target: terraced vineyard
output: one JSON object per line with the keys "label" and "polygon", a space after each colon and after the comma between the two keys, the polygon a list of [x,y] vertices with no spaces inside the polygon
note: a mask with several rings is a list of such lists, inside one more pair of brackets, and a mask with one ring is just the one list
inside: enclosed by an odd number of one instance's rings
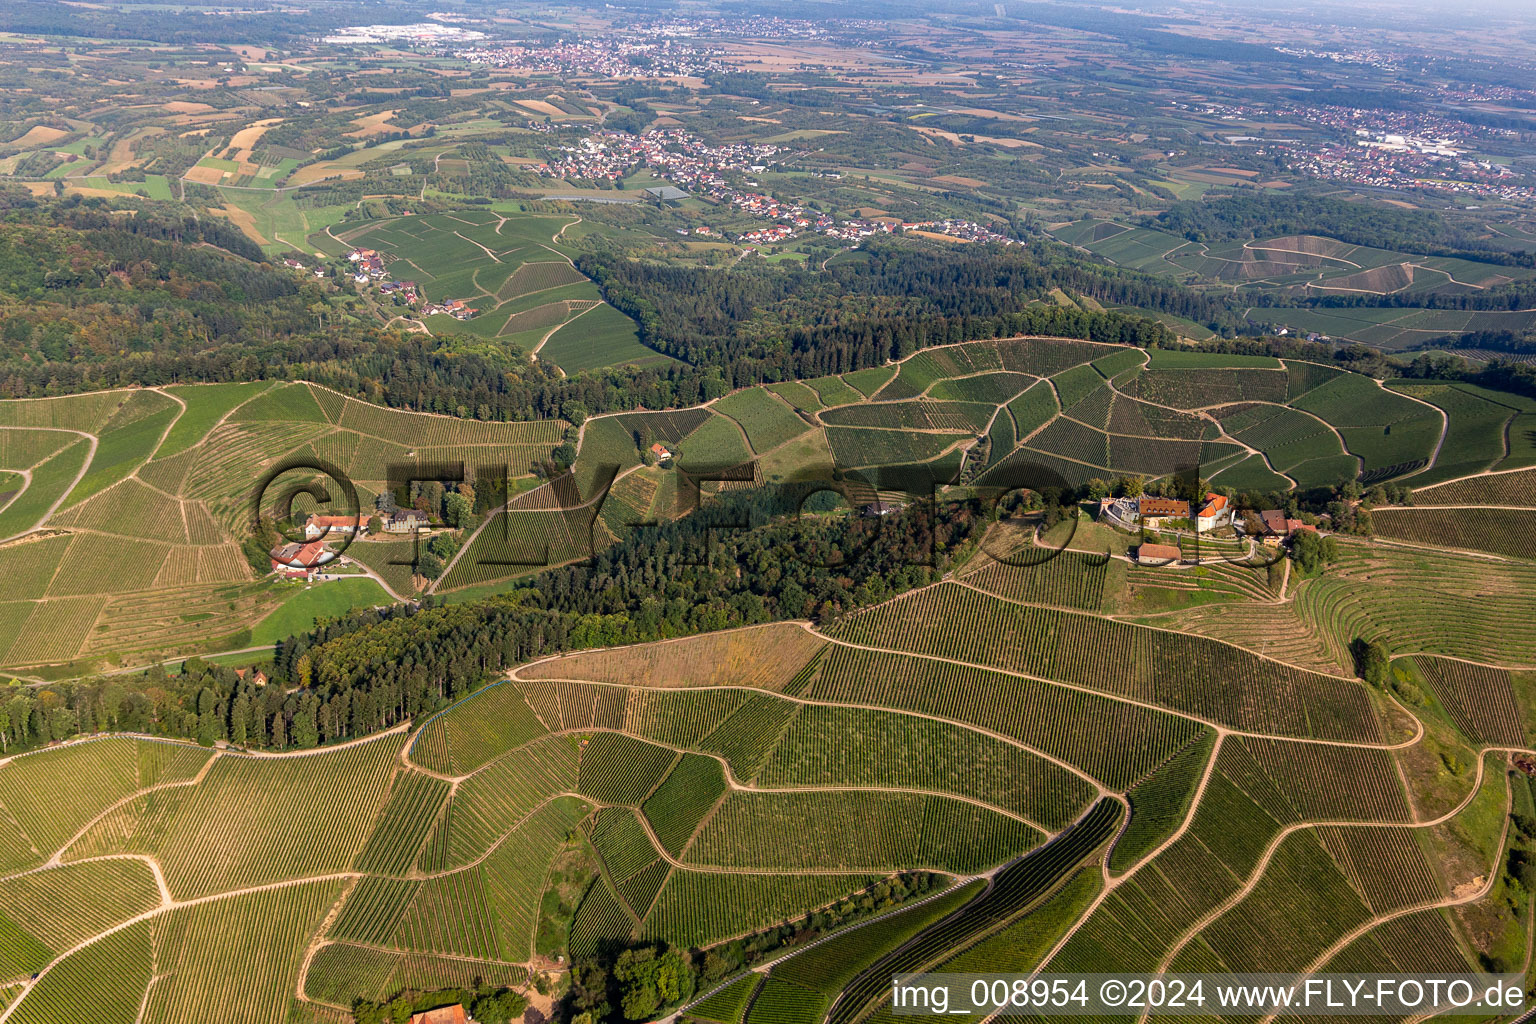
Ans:
{"label": "terraced vineyard", "polygon": [[[847,619],[827,636],[787,624],[545,660],[402,734],[291,756],[257,757],[121,738],[78,744],[0,764],[0,807],[17,824],[0,884],[0,911],[16,930],[3,967],[24,986],[14,1018],[53,1022],[78,1012],[76,978],[109,978],[110,999],[167,1022],[235,997],[251,1023],[333,1011],[413,985],[463,984],[477,978],[520,987],[545,963],[554,867],[585,848],[591,867],[557,942],[571,957],[591,957],[614,942],[657,942],[703,948],[820,908],[868,898],[890,873],[924,867],[951,877],[950,887],[914,907],[899,906],[776,964],[761,987],[738,981],[685,1011],[699,1021],[886,1019],[883,978],[891,972],[952,965],[1155,966],[1304,967],[1354,949],[1385,957],[1406,922],[1455,921],[1426,915],[1442,903],[1478,910],[1489,889],[1465,884],[1501,854],[1482,826],[1514,797],[1498,752],[1475,758],[1451,786],[1422,770],[1426,740],[1523,748],[1528,685],[1519,673],[1424,655],[1397,666],[1445,711],[1420,732],[1354,682],[1291,669],[1247,651],[1047,604],[1082,605],[1077,588],[1046,589],[1025,605],[950,582]],[[1104,653],[1123,667],[1109,679],[1059,655],[1075,646]],[[177,983],[150,982],[150,966],[178,963]],[[1197,668],[1200,690],[1163,681]],[[1051,648],[1026,640],[1040,630],[1063,639]]]}
{"label": "terraced vineyard", "polygon": [[[254,383],[180,386],[108,392],[50,400],[0,403],[5,462],[31,477],[0,515],[0,564],[16,581],[0,615],[0,663],[18,666],[76,662],[82,667],[114,665],[147,655],[247,646],[251,629],[295,593],[256,576],[239,545],[250,533],[252,489],[279,464],[328,465],[355,484],[360,513],[371,514],[374,495],[386,488],[391,465],[453,461],[473,480],[478,470],[504,466],[511,475],[525,474],[560,441],[563,423],[492,424],[384,409],[305,384]],[[408,554],[386,540],[358,543],[357,559],[400,595],[412,592]],[[374,586],[380,601],[390,595]]]}
{"label": "terraced vineyard", "polygon": [[[679,464],[758,457],[784,475],[835,459],[870,467],[894,459],[995,480],[1032,463],[1071,478],[1169,471],[1185,458],[1288,488],[1312,486],[1347,464],[1349,477],[1427,482],[1413,506],[1375,510],[1376,541],[1338,536],[1335,560],[1318,572],[1240,564],[1244,543],[1203,538],[1201,563],[1165,569],[1130,563],[1123,536],[1088,522],[1037,532],[1031,515],[1001,523],[950,577],[928,570],[905,595],[870,606],[638,645],[575,650],[522,665],[439,713],[361,741],[268,757],[119,735],[0,760],[0,984],[15,991],[0,1021],[164,1021],[219,1017],[257,1024],[343,1020],[354,1000],[479,981],[523,987],[631,944],[694,949],[697,965],[794,932],[793,954],[686,1007],[684,1017],[716,1024],[856,1024],[894,1016],[883,1002],[891,972],[924,969],[1302,969],[1321,964],[1477,966],[1526,947],[1531,897],[1516,877],[1536,799],[1509,760],[1530,748],[1536,570],[1520,547],[1535,492],[1525,470],[1500,471],[1490,438],[1513,422],[1483,393],[1379,384],[1314,364],[1135,350],[1083,342],[1013,340],[933,348],[891,367],[732,393],[695,409],[592,417],[582,429],[576,472],[519,493],[465,548],[480,551],[509,523],[507,548],[537,540],[534,517],[564,517],[567,562],[579,537],[608,544],[641,516],[677,515]],[[151,389],[0,405],[0,460],[29,472],[38,514],[0,552],[14,594],[0,604],[0,644],[17,666],[215,643],[277,607],[276,586],[252,579],[237,534],[250,469],[294,453],[337,466],[371,499],[396,459],[447,459],[526,472],[566,438],[565,423],[483,423],[380,409],[306,383]],[[444,593],[484,593],[533,571],[459,561],[444,571]],[[358,542],[355,558],[399,595],[418,582],[392,562],[408,540]],[[932,871],[943,884],[923,903],[889,898],[895,876]],[[1358,655],[1378,640],[1392,660],[1374,686],[1357,676]],[[596,507],[599,463],[613,469],[612,507]],[[89,1008],[77,993],[87,977],[99,992]]]}
{"label": "terraced vineyard", "polygon": [[[734,392],[701,407],[671,412],[613,414],[592,418],[583,426],[574,480],[521,494],[509,511],[485,516],[439,580],[417,575],[418,544],[389,537],[359,541],[349,556],[381,585],[378,600],[409,597],[423,585],[444,593],[489,592],[549,566],[586,558],[643,523],[684,514],[692,507],[672,462],[647,467],[649,443],[665,443],[683,468],[732,465],[759,458],[776,479],[824,474],[829,459],[877,485],[884,467],[900,463],[940,483],[971,474],[987,484],[1071,483],[1135,474],[1154,476],[1197,466],[1217,484],[1275,492],[1324,486],[1358,476],[1367,482],[1402,479],[1453,498],[1472,487],[1503,488],[1471,503],[1528,500],[1520,484],[1525,448],[1504,449],[1531,411],[1523,399],[1465,385],[1394,384],[1393,388],[1321,364],[1159,351],[1054,339],[1009,339],[928,348],[892,367]],[[0,665],[27,667],[64,662],[107,668],[150,656],[232,648],[292,593],[258,578],[238,547],[248,529],[252,478],[288,459],[327,465],[353,482],[363,510],[389,485],[390,466],[452,464],[472,480],[503,473],[526,478],[565,437],[562,422],[486,423],[383,409],[307,383],[172,386],[0,404],[0,469],[26,474],[25,488],[0,511],[0,566],[18,583],[0,604]],[[1525,523],[1513,509],[1449,516],[1426,511],[1382,513],[1383,535],[1514,555]],[[450,238],[515,283],[540,284],[565,262],[508,255],[544,249],[531,235],[499,247],[496,215],[387,228]],[[1062,593],[1042,576],[1007,596],[1057,603]],[[1086,581],[1074,601],[1092,611],[1098,586]],[[1433,484],[1491,468],[1498,472],[1461,483]],[[615,467],[609,491],[599,481],[602,466]],[[188,603],[206,606],[209,613],[177,614]],[[509,258],[495,265],[476,242]]]}
{"label": "terraced vineyard", "polygon": [[604,302],[596,286],[577,270],[555,236],[572,221],[568,216],[506,216],[482,210],[461,210],[450,213],[375,220],[352,226],[338,234],[316,236],[318,242],[378,250],[390,275],[399,280],[414,280],[426,299],[439,304],[456,298],[476,309],[477,315],[461,324],[442,313],[425,318],[431,328],[457,327],[487,338],[499,337],[558,364],[568,372],[622,363],[663,364],[676,362],[640,344],[635,323]]}

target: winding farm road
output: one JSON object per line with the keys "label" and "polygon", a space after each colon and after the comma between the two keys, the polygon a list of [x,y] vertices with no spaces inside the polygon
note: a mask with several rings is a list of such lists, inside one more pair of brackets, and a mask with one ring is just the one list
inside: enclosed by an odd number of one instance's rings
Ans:
{"label": "winding farm road", "polygon": [[[5,430],[43,430],[73,434],[86,439],[89,445],[86,457],[79,471],[35,523],[26,529],[0,539],[0,543],[20,538],[42,529],[74,489],[90,470],[99,444],[97,436],[83,431],[60,428],[30,427],[0,427]],[[49,459],[57,457],[69,449],[67,447],[53,454]],[[13,498],[12,502],[25,495],[25,489]],[[30,485],[31,473],[27,472],[27,478]],[[36,469],[41,462],[30,469]]]}
{"label": "winding farm road", "polygon": [[[1283,827],[1269,842],[1248,878],[1240,888],[1186,929],[1155,966],[1155,972],[1164,972],[1183,949],[1208,926],[1247,897],[1261,881],[1270,861],[1288,836],[1302,830],[1333,826],[1372,828],[1424,829],[1446,823],[1464,810],[1477,796],[1481,789],[1485,772],[1486,755],[1491,752],[1515,753],[1525,752],[1525,748],[1486,746],[1477,751],[1477,769],[1473,784],[1468,793],[1457,805],[1437,818],[1426,821],[1386,822],[1363,820],[1338,820],[1302,822]],[[1506,807],[1504,817],[1504,827],[1498,849],[1502,853],[1509,823],[1509,814],[1513,793],[1512,788],[1506,785]],[[1448,906],[1468,901],[1450,898],[1428,906]],[[1497,873],[1497,862],[1489,869],[1490,882]],[[1318,962],[1323,962],[1337,950],[1330,949]]]}

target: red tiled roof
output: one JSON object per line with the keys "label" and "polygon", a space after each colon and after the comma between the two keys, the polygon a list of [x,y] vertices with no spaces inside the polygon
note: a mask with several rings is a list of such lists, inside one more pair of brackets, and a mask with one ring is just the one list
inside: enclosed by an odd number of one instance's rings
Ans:
{"label": "red tiled roof", "polygon": [[409,1024],[468,1024],[468,1019],[462,1004],[455,1004],[450,1006],[422,1012],[414,1015],[410,1018]]}
{"label": "red tiled roof", "polygon": [[346,528],[358,526],[358,517],[351,515],[320,515],[316,514],[310,516],[306,521],[306,526],[313,526],[319,528]]}
{"label": "red tiled roof", "polygon": [[1180,559],[1182,555],[1181,549],[1177,546],[1152,543],[1142,543],[1137,550],[1137,561],[1168,561]]}
{"label": "red tiled roof", "polygon": [[317,540],[304,544],[288,544],[270,553],[274,563],[289,568],[313,568],[329,560],[332,554],[325,549],[323,540]]}
{"label": "red tiled roof", "polygon": [[1142,497],[1139,502],[1139,511],[1140,515],[1175,516],[1188,517],[1190,510],[1190,506],[1188,502],[1180,500],[1154,497]]}
{"label": "red tiled roof", "polygon": [[1226,507],[1228,499],[1224,495],[1216,494],[1207,494],[1207,503],[1201,510],[1199,514],[1202,517],[1210,517],[1219,513]]}

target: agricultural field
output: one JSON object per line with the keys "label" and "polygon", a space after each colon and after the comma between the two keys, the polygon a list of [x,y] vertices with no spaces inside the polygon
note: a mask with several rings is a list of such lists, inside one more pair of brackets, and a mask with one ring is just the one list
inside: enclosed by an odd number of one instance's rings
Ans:
{"label": "agricultural field", "polygon": [[[1466,745],[1525,746],[1530,685],[1521,671],[1417,653],[1392,667],[1425,701],[1390,706],[1357,680],[1298,669],[1242,646],[1114,620],[1104,612],[1118,583],[1103,561],[1064,561],[1037,582],[1027,568],[988,558],[964,576],[814,630],[784,623],[544,660],[420,723],[362,742],[269,758],[123,738],[76,744],[0,763],[0,807],[17,825],[2,859],[16,878],[0,878],[0,912],[20,930],[7,947],[9,971],[38,977],[16,1004],[22,1020],[67,1020],[75,977],[107,977],[115,999],[171,1021],[237,993],[252,1024],[325,1014],[417,984],[464,984],[476,976],[523,988],[556,951],[585,959],[612,942],[659,942],[702,949],[822,908],[857,907],[903,870],[936,871],[946,884],[916,905],[896,904],[774,964],[765,983],[727,985],[684,1012],[697,1021],[886,1019],[879,977],[948,965],[967,971],[1014,955],[1071,969],[1106,962],[1143,970],[1218,950],[1221,964],[1264,966],[1253,933],[1297,969],[1423,909],[1452,905],[1481,914],[1488,887],[1463,884],[1489,872],[1509,785],[1494,753],[1450,781],[1425,772],[1425,758]],[[1234,581],[1231,601],[1272,603],[1272,590]],[[179,963],[176,984],[152,983],[149,964]],[[1307,929],[1286,928],[1284,907],[1310,906]],[[1459,942],[1478,942],[1454,916],[1441,926]],[[1342,576],[1390,572],[1379,556]]]}
{"label": "agricultural field", "polygon": [[[1407,252],[1350,243],[1319,235],[1287,235],[1210,245],[1149,227],[1088,218],[1055,229],[1056,239],[1131,269],[1174,278],[1203,287],[1244,287],[1270,293],[1276,300],[1271,307],[1252,309],[1249,314],[1303,333],[1320,333],[1344,342],[1355,342],[1391,350],[1409,348],[1434,336],[1484,330],[1518,330],[1529,325],[1530,315],[1488,310],[1467,312],[1429,307],[1425,300],[1432,296],[1460,296],[1490,287],[1531,280],[1529,268]],[[1402,305],[1338,309],[1288,305],[1302,298],[1359,295],[1400,297]]]}
{"label": "agricultural field", "polygon": [[[542,568],[588,557],[642,523],[684,514],[675,470],[741,465],[761,456],[776,478],[825,474],[828,460],[878,487],[886,466],[908,466],[942,484],[968,473],[1005,487],[1031,472],[1072,483],[1127,474],[1155,476],[1198,463],[1218,484],[1257,492],[1303,490],[1357,477],[1368,483],[1399,479],[1426,487],[1479,472],[1515,470],[1536,456],[1519,438],[1529,402],[1469,385],[1399,383],[1385,389],[1367,378],[1308,363],[1158,351],[1045,339],[958,344],[924,351],[879,375],[852,374],[873,399],[839,377],[740,390],[691,410],[594,416],[581,431],[574,500],[543,487],[519,498],[515,511],[493,513],[437,582],[417,575],[414,541],[366,539],[350,549],[357,572],[373,575],[386,598],[404,598],[424,588],[464,595],[504,586]],[[502,473],[524,483],[564,437],[563,422],[486,423],[382,409],[307,383],[269,383],[172,386],[0,404],[1,460],[20,488],[0,511],[0,562],[18,583],[0,606],[0,664],[24,667],[70,663],[120,665],[145,655],[228,649],[270,642],[349,602],[297,596],[260,578],[237,547],[248,531],[250,491],[263,470],[292,460],[331,466],[352,481],[361,510],[389,486],[390,466],[429,463],[461,467],[466,480]],[[476,223],[453,222],[465,237],[534,246],[531,226],[508,238],[516,221],[486,214]],[[554,508],[592,500],[601,464],[619,467],[599,514]],[[676,461],[643,466],[641,439],[668,445]],[[104,590],[101,568],[132,553]],[[134,609],[153,611],[154,619],[128,625]],[[369,590],[348,604],[377,603],[380,593]],[[205,606],[197,612],[176,611],[190,599]]]}
{"label": "agricultural field", "polygon": [[602,300],[597,288],[572,265],[569,252],[557,239],[573,218],[554,215],[508,214],[472,209],[448,213],[329,225],[308,237],[311,245],[344,253],[357,249],[379,252],[387,279],[414,284],[424,303],[444,304],[457,299],[475,310],[473,317],[460,323],[447,313],[426,314],[421,321],[430,330],[464,330],[485,339],[502,339],[538,360],[549,361],[568,374],[620,364],[665,365],[676,361],[641,344],[635,323]]}
{"label": "agricultural field", "polygon": [[[256,573],[239,546],[250,534],[252,489],[283,465],[329,466],[352,482],[359,512],[366,518],[395,465],[454,463],[472,481],[481,471],[523,476],[560,441],[562,423],[491,424],[382,409],[310,385],[262,382],[101,392],[58,399],[0,403],[4,463],[23,476],[23,485],[0,512],[0,562],[15,581],[0,617],[0,662],[9,665],[122,665],[126,660],[272,643],[355,606],[387,603],[413,590],[408,567],[403,576],[379,542],[358,543],[359,563],[373,568],[389,591],[364,578],[336,581],[336,591],[285,587]],[[349,495],[337,492],[330,500],[346,504]]]}
{"label": "agricultural field", "polygon": [[[1433,484],[1492,466],[1512,470],[1536,453],[1521,441],[1493,451],[1493,436],[1501,427],[1518,438],[1527,401],[1467,386],[1395,384],[1387,390],[1368,378],[1310,362],[1195,352],[1141,350],[1041,339],[952,345],[920,352],[899,364],[896,374],[867,379],[868,399],[838,376],[748,390],[711,403],[709,408],[742,424],[743,432],[774,448],[774,469],[781,476],[792,475],[796,453],[818,451],[805,440],[816,424],[836,466],[861,469],[922,464],[936,481],[953,481],[963,465],[975,463],[985,483],[1007,485],[1022,473],[1045,472],[1077,486],[1096,476],[1160,475],[1197,464],[1219,484],[1250,492],[1282,492],[1333,486],[1353,478],[1372,483],[1403,478]],[[1457,394],[1465,407],[1453,418],[1419,392]],[[723,431],[717,437],[735,454],[743,449]],[[1497,423],[1487,422],[1492,410],[1503,410]],[[754,419],[771,415],[777,428]]]}

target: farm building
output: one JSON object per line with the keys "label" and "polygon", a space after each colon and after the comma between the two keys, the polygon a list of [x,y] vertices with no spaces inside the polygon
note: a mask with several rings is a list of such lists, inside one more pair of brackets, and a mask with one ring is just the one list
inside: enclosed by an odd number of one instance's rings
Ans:
{"label": "farm building", "polygon": [[461,1003],[415,1014],[409,1018],[409,1024],[468,1024],[469,1019]]}
{"label": "farm building", "polygon": [[[1101,499],[1100,516],[1120,526],[1130,528],[1141,526],[1153,529],[1160,529],[1173,520],[1192,520],[1192,507],[1190,502],[1178,499],[1152,496]],[[1227,498],[1221,494],[1209,493],[1194,520],[1197,530],[1206,531],[1231,522],[1232,509]]]}
{"label": "farm building", "polygon": [[460,320],[467,320],[473,318],[479,310],[469,307],[463,299],[450,299],[440,303],[429,303],[422,308],[423,315],[446,314]]}
{"label": "farm building", "polygon": [[325,549],[323,541],[316,540],[303,543],[292,542],[274,549],[269,553],[272,571],[287,578],[312,578],[319,567],[334,558],[334,553]]}
{"label": "farm building", "polygon": [[673,459],[673,453],[666,447],[658,442],[651,445],[649,450],[656,458],[660,462],[665,462]]}
{"label": "farm building", "polygon": [[1316,528],[1299,519],[1286,517],[1283,511],[1276,510],[1267,510],[1260,513],[1260,519],[1263,524],[1266,540],[1273,542],[1289,537],[1300,531],[1305,530],[1316,532]]}
{"label": "farm building", "polygon": [[346,515],[312,515],[305,521],[305,540],[313,540],[330,534],[345,535],[366,533],[366,523],[360,520],[360,516]]}
{"label": "farm building", "polygon": [[1147,563],[1164,563],[1177,561],[1183,556],[1179,546],[1154,543],[1143,543],[1137,548],[1136,557],[1138,562]]}

